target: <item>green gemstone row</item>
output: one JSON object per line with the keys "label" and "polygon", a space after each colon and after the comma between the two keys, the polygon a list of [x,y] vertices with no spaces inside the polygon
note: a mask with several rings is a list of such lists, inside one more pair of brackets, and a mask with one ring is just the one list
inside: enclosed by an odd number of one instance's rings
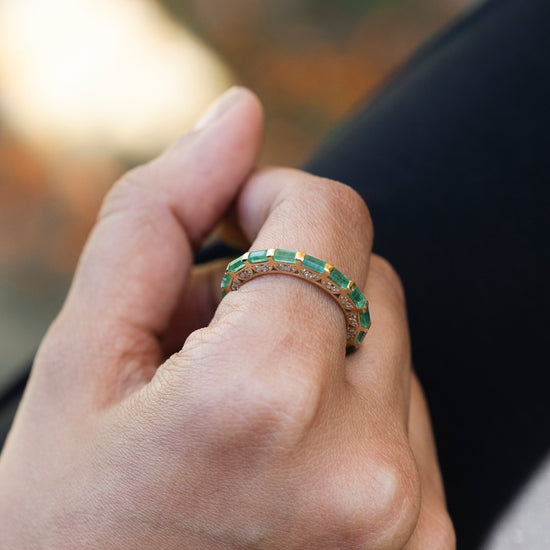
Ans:
{"label": "green gemstone row", "polygon": [[[227,293],[231,281],[231,277],[230,273],[234,274],[242,270],[246,265],[243,255],[229,263],[227,271],[222,280],[221,286],[223,296]],[[301,265],[317,273],[321,274],[325,271],[326,262],[310,255],[304,255]],[[279,263],[296,264],[296,251],[281,249],[275,249],[272,257],[275,262]],[[333,267],[327,278],[342,290],[347,290],[351,282],[349,278],[344,275],[335,268]],[[359,332],[355,341],[357,345],[361,344],[371,324],[370,314],[367,306],[366,312],[359,312],[359,316],[361,328],[365,330]],[[355,286],[349,291],[348,296],[358,310],[364,309],[367,303],[366,298],[360,290]],[[248,253],[247,259],[249,263],[254,264],[268,262],[267,250],[260,250]]]}
{"label": "green gemstone row", "polygon": [[[325,271],[326,262],[310,255],[305,255],[302,261],[303,266],[317,273],[321,274]],[[275,249],[273,255],[273,260],[277,262],[295,264],[296,262],[296,251],[281,249]],[[328,277],[328,278],[340,288],[346,291],[351,280],[334,267]],[[364,309],[366,302],[366,298],[356,286],[349,293],[349,297],[358,309]],[[254,264],[268,261],[267,250],[260,250],[248,253],[248,262]],[[227,270],[230,273],[237,273],[246,266],[243,255],[229,263]],[[229,281],[224,277],[222,284],[222,289],[227,288]]]}

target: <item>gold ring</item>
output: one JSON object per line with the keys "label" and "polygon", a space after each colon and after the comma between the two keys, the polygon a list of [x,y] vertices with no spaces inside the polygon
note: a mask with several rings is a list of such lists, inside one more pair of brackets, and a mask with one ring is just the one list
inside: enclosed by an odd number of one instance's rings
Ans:
{"label": "gold ring", "polygon": [[222,297],[232,291],[236,291],[245,283],[259,276],[270,274],[284,274],[298,277],[313,284],[327,292],[339,305],[344,313],[347,329],[347,352],[358,348],[362,343],[371,324],[368,302],[363,294],[352,281],[329,263],[302,252],[282,249],[268,249],[248,252],[229,263],[221,283]]}

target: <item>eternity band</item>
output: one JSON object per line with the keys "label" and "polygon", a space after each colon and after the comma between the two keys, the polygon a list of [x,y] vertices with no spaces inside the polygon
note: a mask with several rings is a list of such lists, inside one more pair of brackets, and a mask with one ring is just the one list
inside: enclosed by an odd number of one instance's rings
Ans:
{"label": "eternity band", "polygon": [[221,283],[222,297],[232,291],[236,291],[245,283],[259,276],[270,274],[283,274],[295,276],[313,284],[322,289],[336,301],[343,311],[346,322],[347,352],[352,351],[361,345],[371,324],[368,302],[363,294],[352,281],[329,263],[302,252],[282,249],[269,249],[247,252],[229,263]]}

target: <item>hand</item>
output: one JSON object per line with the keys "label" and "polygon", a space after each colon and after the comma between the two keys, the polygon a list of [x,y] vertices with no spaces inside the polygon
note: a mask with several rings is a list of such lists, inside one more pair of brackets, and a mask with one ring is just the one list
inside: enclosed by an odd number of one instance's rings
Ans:
{"label": "hand", "polygon": [[[397,276],[385,261],[371,254],[372,226],[363,200],[348,187],[294,170],[268,169],[252,173],[261,142],[261,107],[249,92],[239,89],[229,92],[197,130],[184,137],[158,159],[127,174],[111,191],[83,254],[67,301],[40,347],[25,396],[0,461],[0,540],[3,548],[202,549],[449,549],[454,545],[426,409],[418,383],[412,374],[404,296]],[[283,248],[301,250],[331,262],[363,288],[372,308],[373,326],[361,349],[345,357],[345,325],[341,310],[328,296],[309,283],[274,274],[251,281],[219,303],[219,284],[226,261],[193,268],[192,254],[229,208],[254,249]]]}

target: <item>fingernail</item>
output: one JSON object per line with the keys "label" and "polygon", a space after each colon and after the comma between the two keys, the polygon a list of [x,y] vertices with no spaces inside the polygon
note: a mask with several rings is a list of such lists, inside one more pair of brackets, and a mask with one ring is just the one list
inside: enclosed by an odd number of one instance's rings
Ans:
{"label": "fingernail", "polygon": [[199,130],[207,126],[219,118],[232,107],[240,94],[240,88],[235,86],[230,88],[216,99],[206,110],[195,125],[193,129]]}

